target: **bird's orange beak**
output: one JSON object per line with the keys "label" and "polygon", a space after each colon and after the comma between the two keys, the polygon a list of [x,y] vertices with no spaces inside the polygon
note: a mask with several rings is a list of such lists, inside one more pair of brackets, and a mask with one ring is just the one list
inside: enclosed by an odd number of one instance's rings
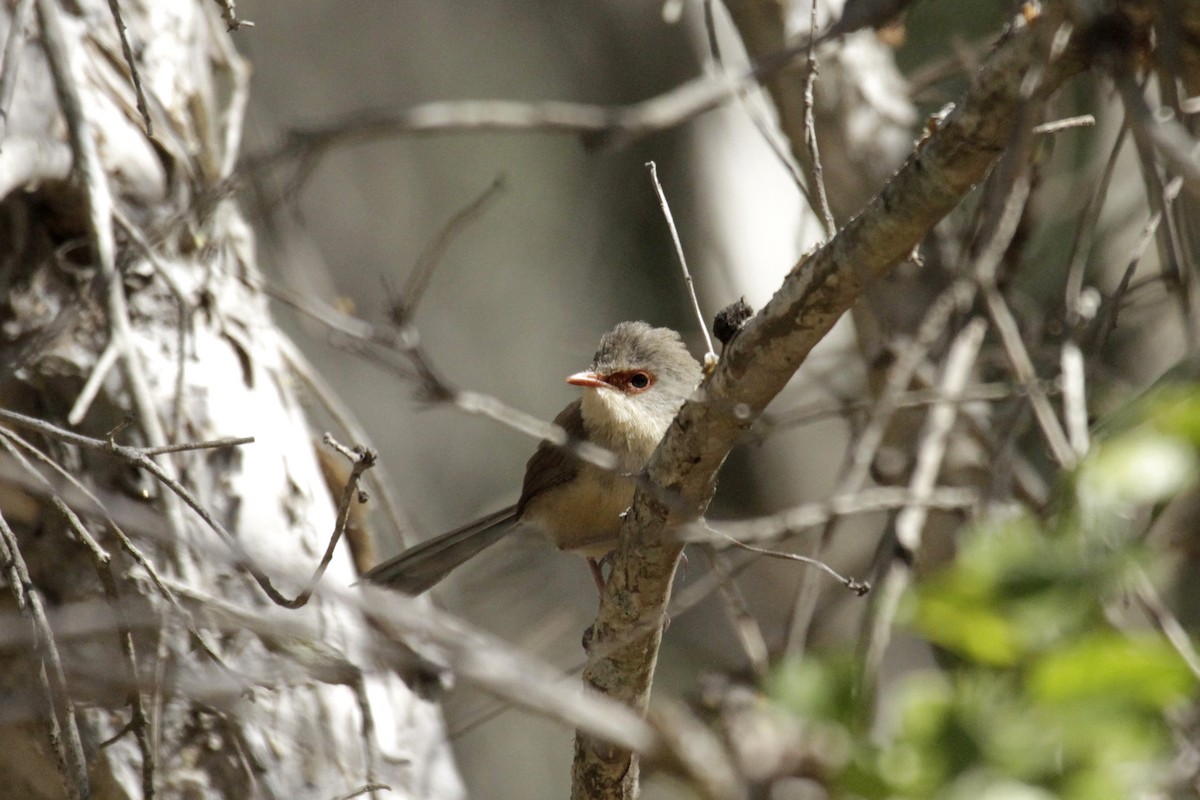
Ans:
{"label": "bird's orange beak", "polygon": [[597,373],[590,371],[586,371],[573,374],[567,377],[566,382],[572,385],[584,387],[599,388],[611,388],[609,384]]}

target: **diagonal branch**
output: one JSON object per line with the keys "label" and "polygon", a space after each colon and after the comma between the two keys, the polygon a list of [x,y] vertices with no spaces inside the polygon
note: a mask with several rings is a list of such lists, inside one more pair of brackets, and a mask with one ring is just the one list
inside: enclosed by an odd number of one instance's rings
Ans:
{"label": "diagonal branch", "polygon": [[[694,517],[703,513],[715,490],[717,473],[731,448],[783,387],[810,352],[869,284],[904,259],[929,231],[982,179],[1011,140],[1015,111],[1021,103],[1045,98],[1085,66],[1077,45],[1072,42],[1052,60],[1047,57],[1057,36],[1067,31],[1064,9],[1054,4],[1025,28],[1014,30],[995,50],[982,68],[963,102],[924,140],[893,179],[835,238],[797,264],[769,303],[729,345],[715,371],[680,412],[647,467],[649,483],[661,488],[656,494],[640,489],[627,516],[595,627],[584,683],[641,711],[646,710],[671,582],[682,546],[673,529],[684,519],[659,499],[667,492],[682,498]],[[579,733],[576,742],[573,798],[632,797],[637,793],[638,763],[633,754]],[[1045,69],[1032,98],[1021,84],[1031,68]]]}

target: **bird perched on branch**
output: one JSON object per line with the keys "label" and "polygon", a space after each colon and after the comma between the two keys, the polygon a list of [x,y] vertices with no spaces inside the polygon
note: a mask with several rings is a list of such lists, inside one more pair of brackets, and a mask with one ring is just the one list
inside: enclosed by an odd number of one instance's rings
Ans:
{"label": "bird perched on branch", "polygon": [[631,504],[636,480],[676,414],[701,379],[701,368],[673,329],[652,327],[644,322],[622,322],[603,336],[588,370],[568,376],[567,382],[583,389],[582,397],[567,405],[554,420],[572,441],[588,442],[610,451],[618,459],[616,469],[605,469],[580,458],[565,448],[543,440],[527,463],[521,495],[516,504],[417,545],[367,572],[365,579],[410,594],[421,593],[518,526],[539,528],[561,549],[586,555],[599,587],[603,586],[597,559],[614,549],[621,526],[621,516]]}

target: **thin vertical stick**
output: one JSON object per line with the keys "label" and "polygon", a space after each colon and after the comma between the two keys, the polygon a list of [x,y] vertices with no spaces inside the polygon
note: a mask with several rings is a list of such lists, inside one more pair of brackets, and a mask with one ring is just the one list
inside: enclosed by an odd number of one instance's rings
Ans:
{"label": "thin vertical stick", "polygon": [[652,181],[663,213],[672,237],[687,289],[706,344],[705,366],[707,371],[716,362],[716,356],[708,329],[695,292],[693,281],[688,268],[679,235],[666,197],[658,177],[656,163],[650,160],[646,165],[649,169]]}

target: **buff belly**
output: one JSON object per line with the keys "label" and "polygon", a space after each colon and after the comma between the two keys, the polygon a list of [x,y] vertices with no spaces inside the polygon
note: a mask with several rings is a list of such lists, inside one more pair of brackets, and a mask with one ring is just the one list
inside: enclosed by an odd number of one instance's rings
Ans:
{"label": "buff belly", "polygon": [[540,494],[532,500],[522,514],[522,521],[538,527],[562,550],[573,551],[592,558],[600,558],[614,548],[622,522],[621,516],[628,508],[632,500],[634,485],[633,479],[583,464],[578,479],[555,487]]}

